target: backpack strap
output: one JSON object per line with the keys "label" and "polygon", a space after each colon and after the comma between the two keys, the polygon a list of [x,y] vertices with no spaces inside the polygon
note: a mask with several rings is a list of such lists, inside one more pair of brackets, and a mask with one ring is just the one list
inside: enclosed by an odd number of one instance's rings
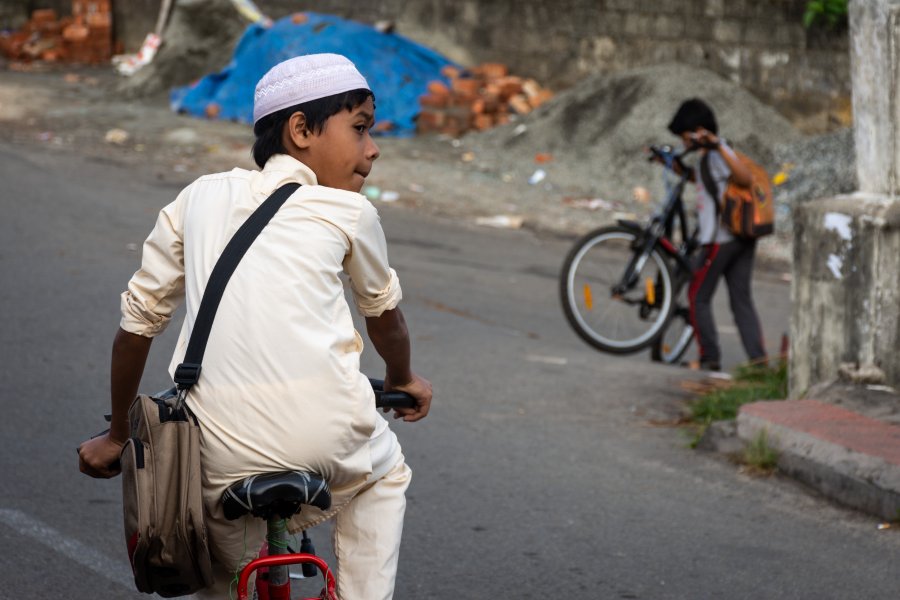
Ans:
{"label": "backpack strap", "polygon": [[229,241],[214,267],[204,291],[183,361],[175,370],[174,380],[182,397],[197,381],[201,370],[201,365],[215,315],[226,286],[239,262],[257,237],[286,200],[301,186],[297,183],[289,183],[280,187],[261,204],[241,226]]}

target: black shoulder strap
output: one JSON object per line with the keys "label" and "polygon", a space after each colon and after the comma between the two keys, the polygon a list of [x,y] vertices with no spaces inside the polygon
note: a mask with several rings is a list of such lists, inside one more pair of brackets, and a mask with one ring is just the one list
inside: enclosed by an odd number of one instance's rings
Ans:
{"label": "black shoulder strap", "polygon": [[708,152],[701,157],[699,168],[701,179],[705,188],[712,200],[716,210],[717,215],[720,213],[721,209],[718,190],[718,187],[712,177],[709,167],[709,154]]}
{"label": "black shoulder strap", "polygon": [[229,241],[214,267],[205,288],[183,361],[176,369],[174,380],[180,390],[188,390],[198,380],[204,353],[216,312],[227,284],[236,267],[253,242],[283,204],[301,185],[296,183],[289,183],[280,187],[259,206],[241,226]]}

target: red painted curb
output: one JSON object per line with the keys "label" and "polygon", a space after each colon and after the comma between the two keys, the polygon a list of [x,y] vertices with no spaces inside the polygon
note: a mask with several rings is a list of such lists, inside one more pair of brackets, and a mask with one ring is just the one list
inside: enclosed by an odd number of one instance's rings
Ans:
{"label": "red painted curb", "polygon": [[853,451],[880,458],[895,465],[900,465],[900,427],[867,417],[832,404],[825,403],[815,400],[786,400],[784,401],[767,401],[748,404],[741,407],[741,413],[808,434],[818,438],[847,448]]}

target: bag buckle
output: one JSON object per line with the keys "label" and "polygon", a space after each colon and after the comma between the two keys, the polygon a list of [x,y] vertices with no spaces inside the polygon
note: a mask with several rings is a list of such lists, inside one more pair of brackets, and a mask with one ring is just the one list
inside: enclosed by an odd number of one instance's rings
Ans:
{"label": "bag buckle", "polygon": [[188,389],[198,381],[201,368],[201,364],[187,363],[180,363],[176,369],[173,379],[179,390],[183,390]]}

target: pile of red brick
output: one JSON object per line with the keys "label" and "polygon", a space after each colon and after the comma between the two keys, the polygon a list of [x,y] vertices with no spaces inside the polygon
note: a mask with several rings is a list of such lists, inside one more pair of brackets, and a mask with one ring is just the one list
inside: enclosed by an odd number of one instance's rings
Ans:
{"label": "pile of red brick", "polygon": [[451,81],[449,86],[440,81],[434,81],[428,84],[428,93],[420,98],[421,110],[417,122],[417,130],[421,133],[440,133],[456,136],[470,130],[483,130],[509,122],[512,114],[526,114],[552,97],[553,93],[543,88],[534,80],[509,75],[507,66],[499,63],[487,63],[462,71],[454,67],[445,67],[441,72]]}
{"label": "pile of red brick", "polygon": [[0,34],[0,52],[10,59],[24,61],[35,60],[72,62],[93,64],[109,61],[113,53],[111,0],[72,0],[72,16],[60,18],[53,9],[34,10],[30,19],[19,31],[8,34]]}

